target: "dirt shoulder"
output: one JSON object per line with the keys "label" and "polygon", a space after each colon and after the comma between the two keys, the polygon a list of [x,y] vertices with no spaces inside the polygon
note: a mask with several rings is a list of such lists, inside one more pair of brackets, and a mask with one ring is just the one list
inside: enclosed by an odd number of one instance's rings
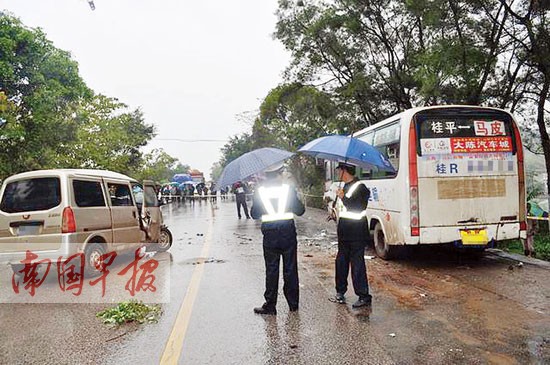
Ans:
{"label": "dirt shoulder", "polygon": [[[418,247],[408,256],[397,261],[384,261],[377,258],[367,260],[369,282],[374,299],[373,307],[368,319],[379,343],[384,346],[396,363],[515,364],[538,363],[550,363],[550,283],[547,279],[550,272],[550,265],[543,261],[491,250],[480,256],[470,256],[434,247]],[[336,252],[336,227],[334,222],[325,222],[326,212],[317,209],[309,208],[304,216],[297,220],[301,255],[300,262],[316,272],[328,295],[333,292],[334,280],[334,259]],[[374,256],[373,252],[368,249],[365,255]],[[347,296],[354,299],[354,293],[348,291]]]}

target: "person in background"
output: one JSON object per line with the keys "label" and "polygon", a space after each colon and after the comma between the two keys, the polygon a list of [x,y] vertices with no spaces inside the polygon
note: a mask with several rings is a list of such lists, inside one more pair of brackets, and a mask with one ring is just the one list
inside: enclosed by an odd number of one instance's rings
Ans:
{"label": "person in background", "polygon": [[337,200],[338,220],[337,224],[338,246],[338,251],[335,263],[335,283],[336,292],[335,301],[339,303],[345,303],[345,294],[347,290],[349,269],[351,265],[352,281],[355,293],[360,298],[351,306],[355,308],[370,305],[372,300],[369,290],[364,253],[369,235],[366,214],[366,210],[370,193],[369,189],[355,177],[355,166],[340,162],[336,169],[337,174],[345,184],[337,193]]}
{"label": "person in background", "polygon": [[266,179],[255,191],[251,213],[253,218],[262,220],[261,229],[263,236],[263,248],[266,271],[266,289],[264,294],[265,302],[261,307],[254,308],[254,313],[268,315],[275,315],[278,292],[280,258],[283,258],[283,276],[284,284],[283,291],[291,312],[297,311],[299,306],[299,284],[297,262],[297,241],[294,215],[304,215],[305,207],[299,199],[295,188],[285,183],[282,177],[284,166],[282,163],[265,171]]}
{"label": "person in background", "polygon": [[250,217],[246,201],[246,192],[244,184],[240,181],[238,181],[238,182],[234,184],[233,189],[235,194],[237,207],[238,218],[240,219],[242,218],[241,213],[241,207],[243,208],[244,212],[245,215],[247,219],[250,219]]}
{"label": "person in background", "polygon": [[217,200],[217,188],[214,182],[211,182],[210,187],[211,202],[216,202]]}

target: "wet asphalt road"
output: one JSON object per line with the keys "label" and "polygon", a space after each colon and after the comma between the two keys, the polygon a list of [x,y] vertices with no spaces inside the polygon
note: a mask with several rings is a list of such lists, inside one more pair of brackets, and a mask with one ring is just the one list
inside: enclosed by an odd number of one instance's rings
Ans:
{"label": "wet asphalt road", "polygon": [[[550,364],[550,266],[526,264],[519,268],[516,261],[492,253],[476,258],[441,250],[425,249],[397,261],[367,260],[369,280],[374,298],[372,310],[353,310],[350,305],[338,305],[328,300],[333,293],[335,224],[324,222],[325,212],[311,209],[298,220],[301,299],[299,313],[289,313],[284,297],[280,292],[277,316],[258,316],[251,309],[263,303],[264,271],[259,223],[247,219],[237,220],[233,202],[218,203],[218,210],[205,202],[193,205],[171,204],[163,207],[166,221],[175,236],[171,251],[154,257],[170,266],[170,302],[162,305],[164,313],[158,324],[107,327],[96,318],[94,313],[109,306],[105,304],[0,304],[0,363],[103,364],[155,364],[159,362],[175,332],[183,339],[179,364],[392,364]],[[173,329],[183,304],[188,306],[188,317]],[[0,268],[0,279],[12,275],[8,267]],[[356,299],[352,292],[347,292],[348,304]]]}

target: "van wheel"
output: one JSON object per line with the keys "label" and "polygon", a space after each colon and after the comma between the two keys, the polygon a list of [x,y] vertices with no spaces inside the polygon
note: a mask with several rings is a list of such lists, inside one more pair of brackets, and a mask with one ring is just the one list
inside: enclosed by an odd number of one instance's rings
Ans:
{"label": "van wheel", "polygon": [[158,240],[157,246],[157,250],[160,252],[164,252],[171,248],[172,242],[173,242],[173,238],[172,234],[168,228],[164,227],[162,227],[160,231],[159,242]]}
{"label": "van wheel", "polygon": [[92,243],[87,246],[85,253],[85,277],[95,277],[100,275],[101,271],[97,269],[98,265],[100,267],[102,263],[102,257],[106,252],[102,245],[98,243]]}
{"label": "van wheel", "polygon": [[374,246],[377,256],[385,260],[391,259],[393,251],[387,243],[385,237],[381,224],[378,221],[374,229]]}

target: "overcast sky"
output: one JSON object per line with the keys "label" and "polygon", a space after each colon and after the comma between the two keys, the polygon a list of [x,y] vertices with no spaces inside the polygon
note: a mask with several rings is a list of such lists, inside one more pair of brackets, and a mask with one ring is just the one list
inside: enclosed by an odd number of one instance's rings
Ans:
{"label": "overcast sky", "polygon": [[26,26],[42,28],[56,47],[69,51],[79,64],[81,74],[88,86],[97,92],[116,98],[134,108],[141,107],[147,122],[155,125],[158,136],[146,149],[161,148],[184,163],[200,170],[208,177],[212,163],[218,161],[223,142],[204,142],[186,143],[162,139],[203,139],[226,140],[231,136],[249,130],[250,126],[239,118],[239,114],[254,115],[263,99],[271,89],[282,81],[281,75],[290,58],[280,43],[271,37],[275,29],[277,0],[94,0],[95,11],[91,10],[86,0],[0,0],[0,8],[8,11],[21,19]]}

